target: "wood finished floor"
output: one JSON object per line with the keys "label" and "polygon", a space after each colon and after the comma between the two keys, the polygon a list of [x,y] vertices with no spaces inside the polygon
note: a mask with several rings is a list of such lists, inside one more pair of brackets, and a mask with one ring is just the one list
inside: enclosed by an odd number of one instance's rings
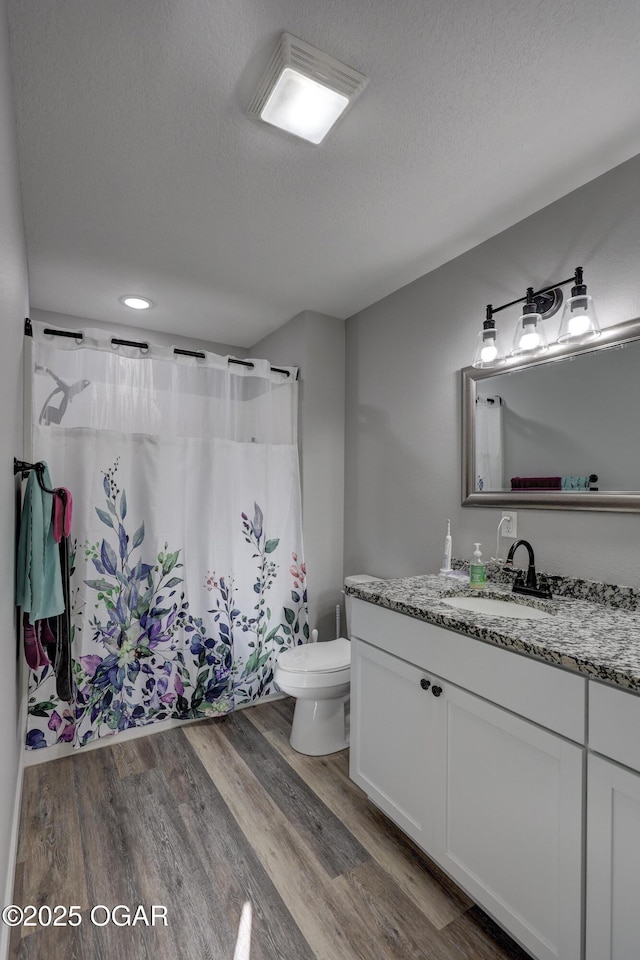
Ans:
{"label": "wood finished floor", "polygon": [[[296,754],[288,743],[293,701],[280,700],[247,709],[222,720],[202,722],[26,769],[14,901],[20,905],[79,905],[84,919],[79,927],[13,929],[10,957],[28,960],[232,960],[242,903],[250,899],[253,909],[251,960],[530,960],[527,956],[370,803],[360,789],[348,779],[348,751],[317,759]],[[90,923],[89,910],[95,904],[166,905],[167,927],[96,927]]]}

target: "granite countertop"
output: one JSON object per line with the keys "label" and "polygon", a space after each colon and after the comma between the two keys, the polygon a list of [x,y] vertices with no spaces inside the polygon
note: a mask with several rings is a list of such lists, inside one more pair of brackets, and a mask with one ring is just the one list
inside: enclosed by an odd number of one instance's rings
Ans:
{"label": "granite countertop", "polygon": [[[489,582],[485,590],[472,590],[467,583],[436,575],[429,575],[387,580],[347,587],[346,592],[350,595],[412,617],[435,624],[626,689],[640,693],[640,595],[630,588],[620,588],[610,585],[556,578],[552,587],[554,595],[551,601],[511,594],[508,574],[500,572],[495,579],[507,582]],[[520,603],[549,611],[553,616],[539,620],[514,619],[471,612],[449,606],[442,601],[447,597],[464,595],[516,599]],[[594,599],[583,599],[585,592]]]}

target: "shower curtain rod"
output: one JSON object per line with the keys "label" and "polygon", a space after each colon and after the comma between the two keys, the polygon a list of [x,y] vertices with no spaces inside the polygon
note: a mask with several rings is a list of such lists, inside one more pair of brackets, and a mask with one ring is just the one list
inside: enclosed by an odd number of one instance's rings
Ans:
{"label": "shower curtain rod", "polygon": [[[115,346],[127,346],[147,350],[149,346],[148,342],[122,339],[113,337],[110,343]],[[83,334],[80,332],[59,330],[50,328],[45,328],[43,332],[49,335],[71,338],[78,340],[83,340]],[[175,347],[173,351],[175,355],[192,357],[198,359],[205,359],[206,354],[201,351],[193,351]],[[254,364],[253,362],[230,357],[227,363],[253,368]],[[25,336],[33,336],[32,324],[29,318],[25,318]],[[281,373],[289,377],[290,371],[279,367],[271,366],[270,371]]]}

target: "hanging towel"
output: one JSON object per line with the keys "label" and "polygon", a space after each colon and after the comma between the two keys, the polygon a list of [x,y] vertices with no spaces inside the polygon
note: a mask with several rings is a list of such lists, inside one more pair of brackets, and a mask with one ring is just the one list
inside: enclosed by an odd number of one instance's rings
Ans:
{"label": "hanging towel", "polygon": [[30,624],[28,618],[28,613],[23,613],[23,638],[25,657],[30,668],[34,671],[45,665],[50,664],[51,662],[43,646],[40,634],[40,623]]}
{"label": "hanging towel", "polygon": [[[65,608],[62,585],[59,549],[54,537],[52,512],[53,496],[42,489],[35,470],[30,472],[26,486],[20,525],[18,553],[17,588],[16,602],[29,616],[29,622],[33,624],[40,620],[61,614]],[[40,475],[43,485],[51,489],[51,482],[47,465]]]}
{"label": "hanging towel", "polygon": [[60,543],[63,537],[69,537],[71,528],[72,514],[72,496],[68,489],[60,487],[54,489],[53,524],[54,537],[57,543]]}
{"label": "hanging towel", "polygon": [[70,580],[69,536],[62,536],[59,546],[59,551],[65,609],[61,614],[54,618],[43,621],[42,637],[53,666],[56,679],[56,691],[59,698],[69,702],[73,702],[74,696],[71,649],[71,630],[70,611],[71,607]]}
{"label": "hanging towel", "polygon": [[512,490],[521,489],[545,491],[546,490],[560,490],[562,478],[559,476],[555,477],[515,477],[511,478],[511,486]]}
{"label": "hanging towel", "polygon": [[503,406],[500,396],[494,397],[478,397],[476,404],[475,431],[476,465],[476,491],[482,491],[502,490],[504,485],[503,478]]}

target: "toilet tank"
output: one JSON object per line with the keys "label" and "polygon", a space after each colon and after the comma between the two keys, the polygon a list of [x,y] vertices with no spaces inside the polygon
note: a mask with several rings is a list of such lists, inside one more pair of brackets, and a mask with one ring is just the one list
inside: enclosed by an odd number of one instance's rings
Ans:
{"label": "toilet tank", "polygon": [[[344,581],[345,587],[377,582],[382,582],[381,579],[367,574],[347,576]],[[351,634],[351,613],[352,597],[345,594],[346,629],[346,635],[350,640]]]}

